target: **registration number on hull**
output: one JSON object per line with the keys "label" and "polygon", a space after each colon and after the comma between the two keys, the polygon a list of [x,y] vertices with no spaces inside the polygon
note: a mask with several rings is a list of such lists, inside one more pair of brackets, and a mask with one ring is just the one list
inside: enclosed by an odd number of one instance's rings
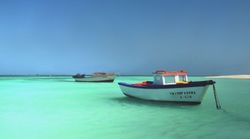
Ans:
{"label": "registration number on hull", "polygon": [[175,96],[179,96],[179,98],[182,98],[180,99],[185,98],[193,98],[191,97],[197,93],[194,91],[188,91],[180,92],[182,91],[178,92],[170,92],[170,95]]}

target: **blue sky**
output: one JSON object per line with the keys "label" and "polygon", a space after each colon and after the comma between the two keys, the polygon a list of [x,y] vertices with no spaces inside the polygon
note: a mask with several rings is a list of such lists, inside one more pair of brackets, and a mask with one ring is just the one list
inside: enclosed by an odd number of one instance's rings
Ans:
{"label": "blue sky", "polygon": [[250,74],[250,0],[85,0],[63,0],[65,1],[42,0],[4,1],[0,0],[0,74],[73,74],[78,72],[85,73],[91,73],[97,71],[113,71],[122,74],[151,74],[152,71],[159,69],[175,70],[184,69],[188,70],[192,74]]}

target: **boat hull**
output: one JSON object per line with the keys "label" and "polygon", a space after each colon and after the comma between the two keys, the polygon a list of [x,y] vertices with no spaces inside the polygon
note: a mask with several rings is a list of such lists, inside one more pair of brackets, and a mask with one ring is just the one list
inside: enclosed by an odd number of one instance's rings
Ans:
{"label": "boat hull", "polygon": [[92,77],[77,78],[74,78],[76,82],[113,82],[115,78],[115,76],[110,76],[100,77],[96,77],[92,76],[94,77],[90,76]]}
{"label": "boat hull", "polygon": [[119,83],[119,85],[124,95],[131,97],[147,100],[158,101],[165,101],[184,102],[197,103],[197,104],[201,103],[204,96],[209,86],[209,84],[197,85],[198,86],[193,85],[187,86],[189,85],[178,85],[176,88],[175,86],[171,87],[166,87],[162,86],[154,87],[146,88],[148,87],[133,87],[127,84],[123,83]]}

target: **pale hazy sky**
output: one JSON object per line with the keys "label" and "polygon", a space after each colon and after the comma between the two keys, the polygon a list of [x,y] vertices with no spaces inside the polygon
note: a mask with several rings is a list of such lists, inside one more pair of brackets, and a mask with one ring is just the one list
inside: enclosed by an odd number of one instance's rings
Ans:
{"label": "pale hazy sky", "polygon": [[229,74],[250,73],[250,0],[84,0],[40,0],[4,1],[0,0],[0,74],[73,74],[78,72],[87,73],[91,73],[97,71],[113,71],[122,74],[148,74],[157,69],[177,70],[182,69],[188,70],[192,74]]}

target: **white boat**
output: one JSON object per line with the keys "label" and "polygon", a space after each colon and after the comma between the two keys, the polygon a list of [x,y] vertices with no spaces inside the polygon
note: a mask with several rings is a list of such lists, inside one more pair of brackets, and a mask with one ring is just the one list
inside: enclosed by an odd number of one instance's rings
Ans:
{"label": "white boat", "polygon": [[107,73],[101,72],[98,72],[94,73],[95,74],[88,76],[83,75],[85,74],[80,75],[82,74],[79,74],[72,76],[75,80],[77,82],[113,82],[116,76],[114,73]]}
{"label": "white boat", "polygon": [[[213,85],[216,83],[212,80],[200,81],[195,81],[193,82],[188,80],[187,72],[185,71],[173,71],[173,72],[162,70],[160,70],[153,73],[154,75],[154,81],[148,81],[134,84],[122,83],[118,83],[123,93],[127,96],[146,100],[161,101],[187,102],[190,103],[200,104],[209,86],[209,85]],[[219,100],[218,102],[218,106],[219,104]]]}

